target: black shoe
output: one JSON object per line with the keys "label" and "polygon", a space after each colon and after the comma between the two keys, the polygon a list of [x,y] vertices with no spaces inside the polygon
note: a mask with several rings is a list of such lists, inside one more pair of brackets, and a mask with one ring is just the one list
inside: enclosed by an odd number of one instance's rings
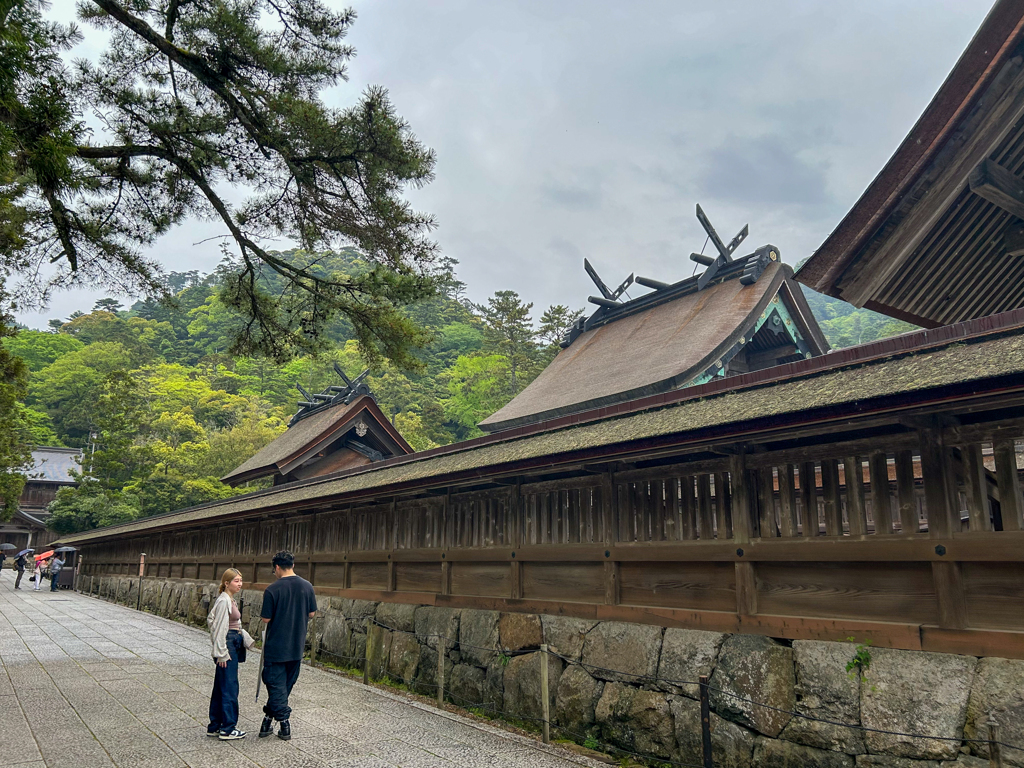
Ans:
{"label": "black shoe", "polygon": [[262,722],[259,732],[258,737],[261,738],[267,737],[273,734],[273,719],[269,716],[265,716]]}
{"label": "black shoe", "polygon": [[206,734],[209,737],[217,737],[220,735],[220,731],[219,727],[215,727],[211,725],[208,728]]}
{"label": "black shoe", "polygon": [[234,728],[230,731],[221,731],[219,734],[219,740],[238,740],[246,738],[246,732],[238,730],[237,728]]}
{"label": "black shoe", "polygon": [[277,734],[279,739],[286,740],[291,740],[290,722],[289,720],[285,720],[280,722],[279,730]]}

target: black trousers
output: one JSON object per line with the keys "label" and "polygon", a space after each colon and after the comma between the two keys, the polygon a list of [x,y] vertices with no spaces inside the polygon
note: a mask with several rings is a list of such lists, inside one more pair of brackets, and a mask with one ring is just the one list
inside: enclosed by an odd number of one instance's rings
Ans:
{"label": "black trousers", "polygon": [[24,574],[24,569],[19,569],[17,572],[17,576],[15,584],[16,589],[20,588],[20,584]]}
{"label": "black trousers", "polygon": [[215,665],[215,677],[209,710],[209,732],[220,731],[229,732],[237,725],[239,708],[238,703],[239,688],[238,675],[238,666],[240,654],[243,647],[243,637],[238,630],[230,630],[227,634],[226,644],[230,657],[225,667]]}
{"label": "black trousers", "polygon": [[301,660],[277,662],[264,662],[262,679],[268,690],[268,700],[263,710],[266,715],[279,722],[290,719],[291,710],[288,704],[288,698],[299,676],[301,665]]}

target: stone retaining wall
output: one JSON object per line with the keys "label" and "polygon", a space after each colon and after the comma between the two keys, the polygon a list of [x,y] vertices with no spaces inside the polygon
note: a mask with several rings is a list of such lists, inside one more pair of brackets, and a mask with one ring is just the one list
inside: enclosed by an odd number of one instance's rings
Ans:
{"label": "stone retaining wall", "polygon": [[[412,689],[433,695],[439,652],[445,655],[445,686],[455,704],[500,710],[520,719],[540,718],[540,643],[545,642],[570,662],[548,656],[552,725],[638,753],[685,763],[700,763],[698,687],[666,681],[694,681],[702,674],[710,675],[712,744],[718,768],[795,768],[799,767],[988,768],[985,744],[964,744],[960,738],[986,738],[988,714],[994,711],[1004,743],[1024,744],[1024,661],[871,648],[871,661],[863,681],[848,674],[845,667],[857,651],[854,643],[815,641],[778,642],[772,638],[559,617],[371,602],[322,596],[315,634],[324,659],[358,668],[365,653],[373,678],[407,683]],[[203,626],[216,584],[146,578],[141,605],[153,613]],[[139,578],[82,576],[80,590],[135,607]],[[746,699],[819,718],[885,731],[922,733],[951,739],[915,739],[817,722],[751,704]],[[262,591],[244,590],[240,596],[244,624],[258,637]],[[1024,767],[1024,752],[1003,749],[1005,763]],[[367,634],[368,617],[394,630],[373,625]]]}

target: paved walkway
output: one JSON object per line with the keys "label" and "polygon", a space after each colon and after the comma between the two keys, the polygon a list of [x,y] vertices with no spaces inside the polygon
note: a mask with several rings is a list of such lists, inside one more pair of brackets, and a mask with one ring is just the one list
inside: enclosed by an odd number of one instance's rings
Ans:
{"label": "paved walkway", "polygon": [[11,570],[0,571],[0,764],[20,768],[169,768],[180,765],[195,768],[389,768],[519,768],[569,768],[597,763],[490,726],[436,710],[320,670],[305,667],[293,694],[293,740],[256,739],[262,709],[254,701],[258,655],[241,666],[241,727],[251,734],[243,741],[223,742],[205,737],[206,714],[214,675],[207,634],[197,629],[71,592],[31,591],[31,583],[15,593]]}

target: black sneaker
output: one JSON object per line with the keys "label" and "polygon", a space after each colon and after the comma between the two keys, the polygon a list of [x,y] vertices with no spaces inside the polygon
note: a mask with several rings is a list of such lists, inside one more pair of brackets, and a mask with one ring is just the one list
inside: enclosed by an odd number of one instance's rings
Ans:
{"label": "black sneaker", "polygon": [[290,722],[289,720],[285,720],[280,722],[280,726],[277,734],[279,739],[286,740],[291,740]]}
{"label": "black sneaker", "polygon": [[258,737],[261,738],[267,737],[273,734],[273,719],[269,716],[265,716],[262,722],[259,732]]}
{"label": "black sneaker", "polygon": [[217,737],[220,735],[220,731],[219,727],[215,727],[211,725],[208,728],[206,733],[207,737]]}
{"label": "black sneaker", "polygon": [[230,732],[222,731],[219,734],[219,740],[235,740],[244,739],[246,736],[246,732],[238,730],[237,728],[233,728]]}

